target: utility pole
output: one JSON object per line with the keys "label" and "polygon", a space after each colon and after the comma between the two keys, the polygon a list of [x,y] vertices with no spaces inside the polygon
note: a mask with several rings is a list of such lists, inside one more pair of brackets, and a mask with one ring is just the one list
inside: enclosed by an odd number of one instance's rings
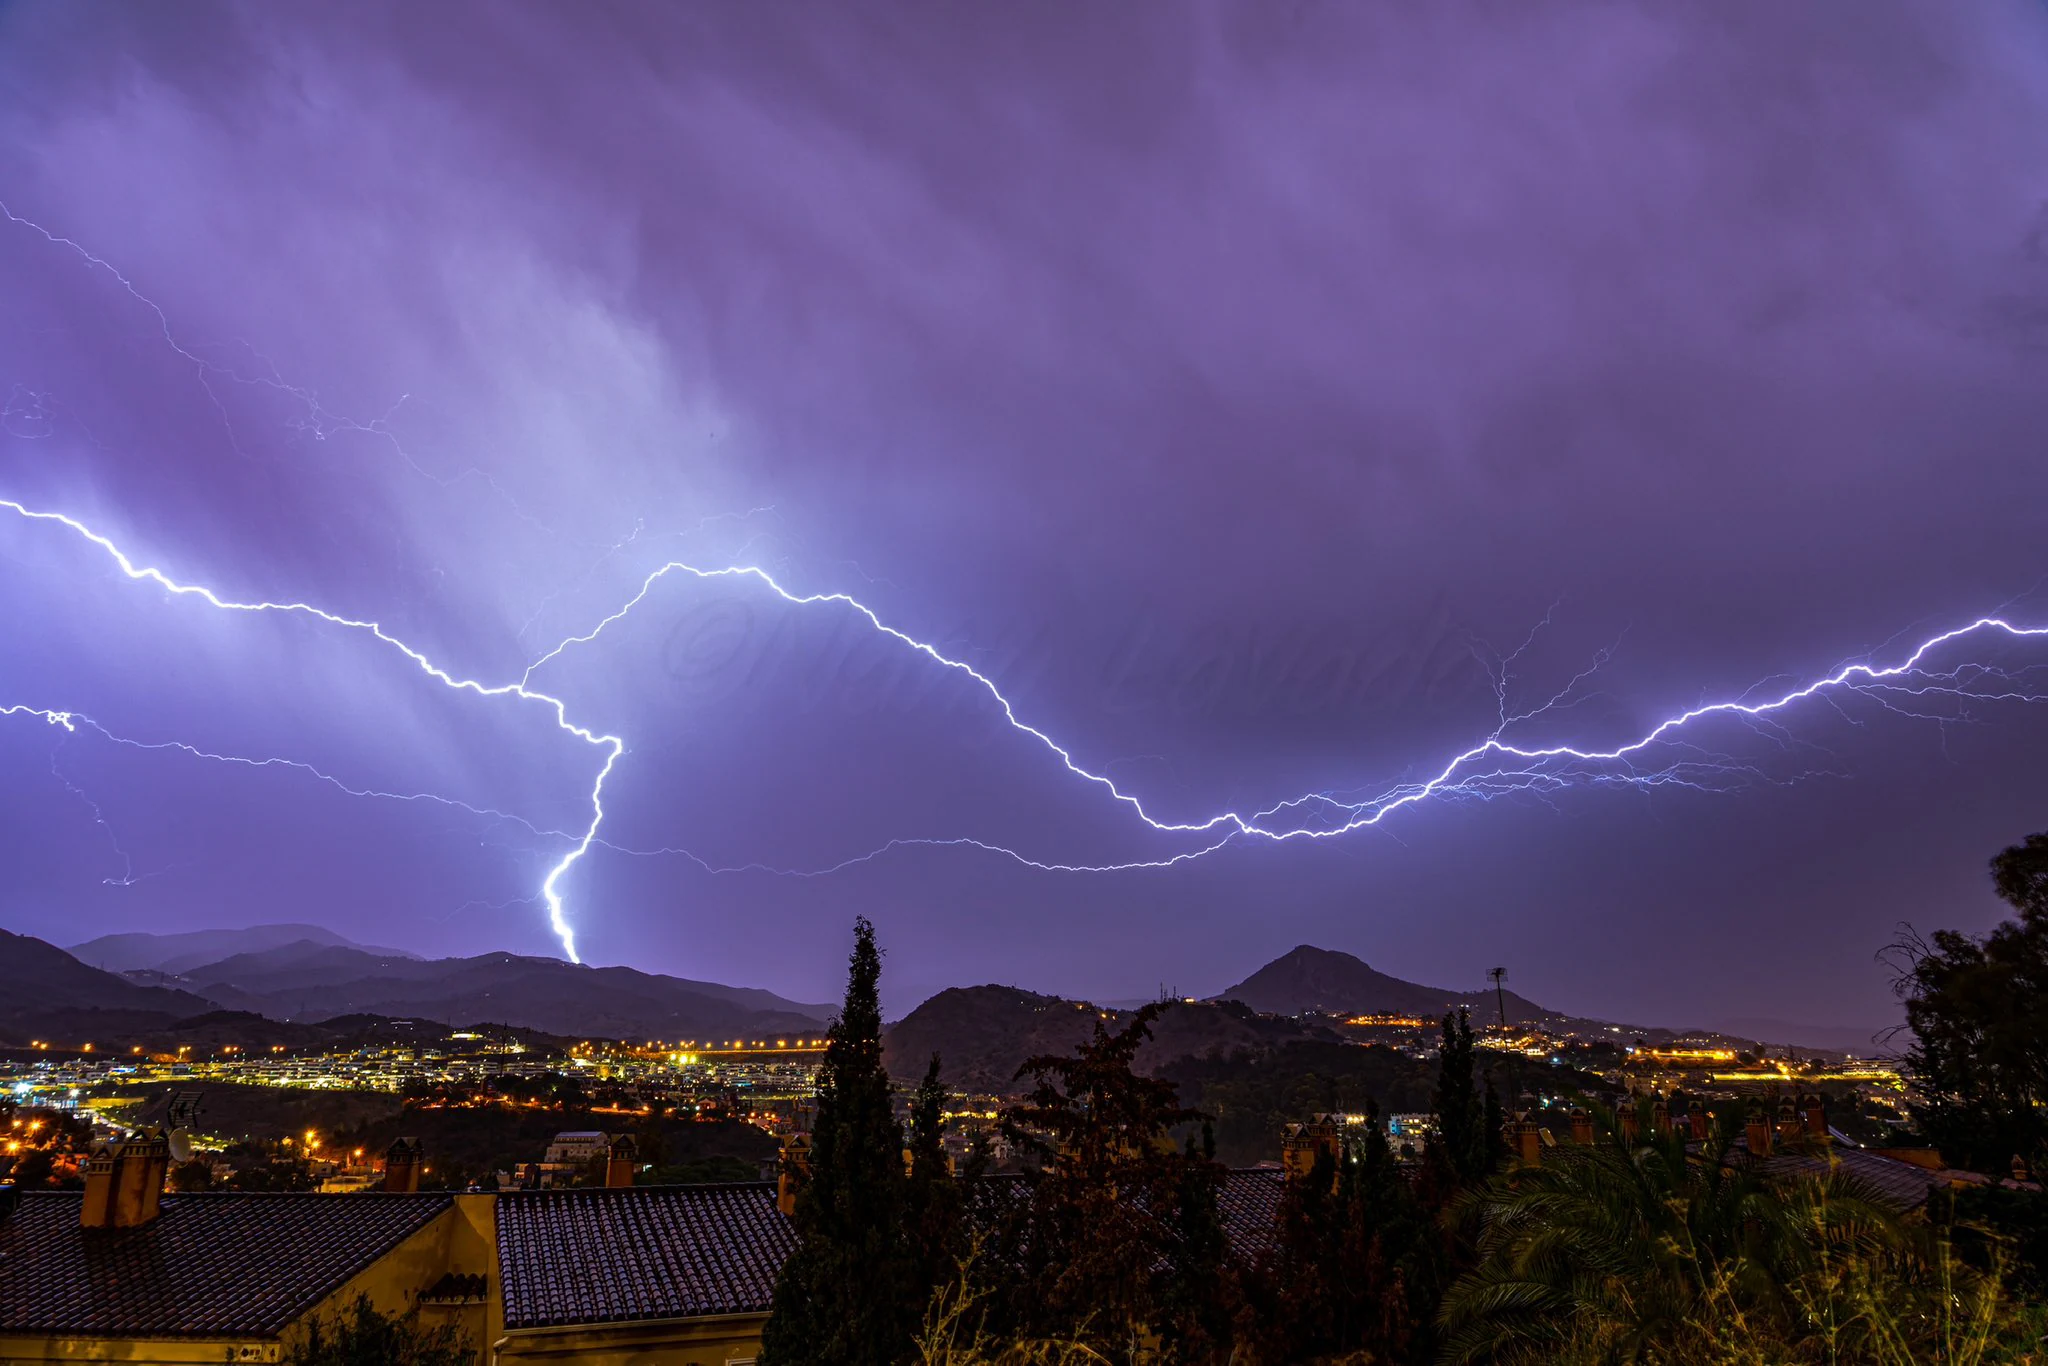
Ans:
{"label": "utility pole", "polygon": [[1496,988],[1500,1027],[1505,1028],[1506,1024],[1505,1017],[1504,994],[1502,984],[1506,974],[1506,968],[1497,966],[1489,970],[1488,975]]}

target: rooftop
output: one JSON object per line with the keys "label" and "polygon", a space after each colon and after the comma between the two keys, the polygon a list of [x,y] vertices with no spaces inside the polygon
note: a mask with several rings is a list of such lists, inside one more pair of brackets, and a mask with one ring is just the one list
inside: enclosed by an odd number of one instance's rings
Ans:
{"label": "rooftop", "polygon": [[[797,1245],[792,1224],[778,1209],[773,1183],[510,1192],[499,1195],[496,1206],[500,1274],[507,1329],[768,1312],[782,1263]],[[1276,1168],[1228,1171],[1219,1194],[1219,1207],[1229,1244],[1243,1255],[1256,1255],[1271,1239],[1285,1187],[1285,1174]],[[1021,1177],[988,1177],[1022,1195]]]}
{"label": "rooftop", "polygon": [[272,1193],[173,1194],[163,1197],[160,1217],[141,1228],[83,1229],[79,1225],[82,1195],[75,1192],[27,1192],[0,1225],[0,1333],[124,1337],[271,1337],[451,1206],[447,1195]]}
{"label": "rooftop", "polygon": [[781,1266],[796,1244],[793,1227],[777,1207],[775,1187],[767,1182],[732,1184],[502,1193],[496,1205],[500,1273],[507,1329],[628,1320],[661,1319],[767,1311]]}

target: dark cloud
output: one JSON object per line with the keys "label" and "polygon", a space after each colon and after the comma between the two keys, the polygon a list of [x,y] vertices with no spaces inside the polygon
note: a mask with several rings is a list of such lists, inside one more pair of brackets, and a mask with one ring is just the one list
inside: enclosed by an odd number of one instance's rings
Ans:
{"label": "dark cloud", "polygon": [[[843,589],[991,670],[1027,715],[1176,818],[1423,773],[1494,723],[1494,684],[1476,660],[1552,623],[1518,664],[1517,703],[1535,703],[1611,646],[1596,692],[1542,732],[1616,741],[1671,708],[1803,672],[2028,593],[2042,577],[2048,32],[2026,5],[1233,6],[399,6],[310,11],[19,6],[2,17],[0,187],[11,210],[116,263],[136,292],[25,226],[0,223],[2,493],[89,516],[161,563],[245,596],[300,597],[383,622],[476,677],[512,678],[551,642],[594,625],[667,556],[760,561],[802,589]],[[1500,956],[1536,998],[1646,1017],[1882,1015],[1874,951],[1900,916],[1985,923],[1981,859],[2040,821],[2041,724],[2019,707],[1949,726],[1816,707],[1737,794],[1600,790],[1418,810],[1342,842],[1236,851],[1166,873],[1051,876],[960,849],[899,851],[830,878],[708,877],[685,859],[594,854],[570,889],[590,954],[820,993],[855,910],[884,922],[899,992],[984,976],[1105,994],[1220,987],[1261,956],[1310,938],[1418,976],[1469,982]],[[685,846],[715,864],[828,865],[896,836],[981,836],[1057,860],[1171,852],[994,720],[984,697],[825,610],[796,614],[744,589],[670,583],[621,626],[544,669],[589,723],[628,735],[606,833],[633,847]],[[47,770],[52,733],[4,728],[15,928],[314,917],[439,949],[549,941],[526,897],[561,846],[515,824],[72,738],[60,764],[107,822]],[[0,588],[12,630],[0,701],[76,708],[136,737],[304,759],[361,788],[446,794],[557,830],[578,821],[594,756],[532,708],[439,697],[399,660],[291,623],[224,621],[117,580],[61,538],[0,526]],[[149,879],[106,888],[115,839]]]}

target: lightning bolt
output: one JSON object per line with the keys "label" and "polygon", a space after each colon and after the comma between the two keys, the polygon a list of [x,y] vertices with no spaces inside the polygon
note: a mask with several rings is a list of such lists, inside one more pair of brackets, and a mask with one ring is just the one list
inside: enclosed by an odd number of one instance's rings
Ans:
{"label": "lightning bolt", "polygon": [[95,824],[105,833],[112,851],[122,864],[122,876],[102,879],[103,885],[125,887],[134,885],[139,879],[135,876],[133,861],[98,802],[64,773],[59,763],[59,753],[67,737],[60,737],[52,749],[50,759],[50,773],[71,794],[90,810]]}
{"label": "lightning bolt", "polygon": [[[603,788],[625,746],[621,737],[598,733],[569,719],[566,702],[518,683],[493,685],[459,677],[434,662],[429,656],[372,621],[343,616],[303,602],[240,601],[224,598],[207,587],[181,582],[155,567],[138,565],[113,540],[66,514],[32,509],[14,500],[0,498],[0,507],[27,521],[60,526],[102,551],[128,579],[154,584],[172,596],[194,598],[220,611],[235,613],[304,615],[348,631],[364,633],[401,654],[428,677],[454,691],[541,704],[552,712],[558,728],[604,753],[590,793],[592,819],[568,853],[551,868],[540,889],[551,927],[571,960],[580,962],[559,889],[562,878],[588,853],[604,817]],[[73,714],[41,712],[25,707],[12,710],[31,712],[71,730],[77,724]]]}
{"label": "lightning bolt", "polygon": [[[402,394],[385,412],[366,421],[332,412],[324,406],[314,390],[286,381],[274,363],[246,342],[238,343],[262,368],[251,375],[208,358],[181,339],[165,309],[116,264],[72,238],[14,212],[5,201],[0,201],[0,218],[41,237],[47,244],[64,249],[91,269],[111,278],[116,286],[153,315],[165,346],[193,368],[196,378],[219,417],[230,448],[245,459],[251,458],[241,445],[227,407],[213,383],[215,377],[246,386],[259,386],[287,396],[302,408],[302,415],[288,425],[322,443],[338,433],[355,433],[385,443],[413,473],[445,489],[467,480],[481,481],[520,520],[551,536],[554,530],[534,517],[488,472],[472,465],[446,477],[424,467],[400,440],[391,422],[410,397]],[[18,385],[1,417],[11,431],[18,413],[27,419],[35,435],[47,434],[51,405],[48,394],[27,392]],[[25,396],[28,401],[18,407],[16,399]]]}
{"label": "lightning bolt", "polygon": [[[1572,693],[1608,659],[1608,650],[1541,706],[1511,715],[1507,710],[1505,665],[1529,647],[1527,642],[1509,656],[1495,679],[1501,702],[1501,723],[1480,742],[1452,756],[1433,776],[1350,803],[1323,793],[1305,793],[1248,815],[1227,810],[1197,821],[1162,820],[1106,773],[1089,768],[1044,730],[1022,719],[994,679],[887,622],[866,604],[844,592],[801,592],[788,588],[767,570],[753,566],[704,568],[672,560],[649,573],[634,596],[586,632],[567,638],[529,665],[520,683],[572,648],[593,642],[634,610],[671,574],[702,581],[737,579],[757,583],[792,607],[840,606],[854,613],[875,631],[898,642],[942,668],[958,672],[987,694],[1012,729],[1040,744],[1072,775],[1098,787],[1159,833],[1208,835],[1223,830],[1225,838],[1200,850],[1159,860],[1103,865],[1043,864],[1002,848],[970,840],[894,841],[883,849],[908,844],[968,844],[992,849],[1050,871],[1111,871],[1143,867],[1169,867],[1214,850],[1238,836],[1277,841],[1332,838],[1375,825],[1402,808],[1447,795],[1486,795],[1491,791],[1565,780],[1571,766],[1624,766],[1694,724],[1720,715],[1757,721],[1837,690],[1964,698],[1982,701],[2040,701],[2043,695],[2022,687],[1987,693],[1965,679],[2006,676],[1983,666],[1964,666],[1943,674],[1928,674],[1921,668],[1931,653],[1975,633],[1999,633],[2018,640],[2048,636],[2048,626],[2024,626],[1990,615],[1928,638],[1898,663],[1881,667],[1865,661],[1846,664],[1830,674],[1761,701],[1738,699],[1704,704],[1671,715],[1635,739],[1607,749],[1585,749],[1563,744],[1529,748],[1506,740],[1507,729],[1569,704]],[[1333,824],[1273,824],[1273,817],[1311,805],[1344,814]],[[1683,771],[1660,769],[1657,774],[1608,773],[1606,780],[1677,782]]]}
{"label": "lightning bolt", "polygon": [[[847,593],[794,591],[760,566],[702,567],[671,560],[649,573],[633,596],[586,631],[566,638],[533,660],[515,683],[490,684],[458,676],[374,621],[348,617],[302,602],[236,601],[136,562],[113,541],[75,518],[0,498],[0,506],[26,521],[58,525],[102,551],[127,577],[229,612],[301,614],[376,639],[444,687],[482,697],[509,698],[545,706],[558,728],[603,754],[590,789],[591,820],[579,831],[545,831],[523,818],[428,793],[399,794],[355,787],[299,761],[222,755],[177,742],[130,741],[77,714],[18,706],[0,709],[0,714],[30,714],[72,732],[85,724],[110,739],[141,748],[173,748],[203,758],[262,767],[281,765],[304,770],[352,795],[443,803],[572,841],[570,849],[550,868],[538,892],[566,955],[577,958],[560,888],[564,877],[596,846],[637,855],[682,854],[712,873],[762,872],[801,877],[826,876],[902,848],[959,847],[994,853],[1043,871],[1079,873],[1171,868],[1216,852],[1237,839],[1330,839],[1380,824],[1393,813],[1428,801],[1551,792],[1579,783],[1712,788],[1730,772],[1728,762],[1703,753],[1640,767],[1637,762],[1659,745],[1680,745],[1679,733],[1717,716],[1761,725],[1800,703],[1851,690],[1911,715],[1897,700],[1935,698],[1996,702],[2045,700],[2020,677],[1974,662],[1939,671],[1929,667],[1930,656],[1967,637],[1994,634],[2021,641],[2048,636],[2048,629],[1989,615],[1929,637],[1893,665],[1853,661],[1823,676],[1758,700],[1749,696],[1699,705],[1668,716],[1632,740],[1604,749],[1562,744],[1530,746],[1506,739],[1508,729],[1567,705],[1607,652],[1541,705],[1517,713],[1507,710],[1505,664],[1495,677],[1502,710],[1499,724],[1479,742],[1453,755],[1430,776],[1350,800],[1325,792],[1304,793],[1248,814],[1229,810],[1195,821],[1163,819],[1107,774],[1089,768],[1044,730],[1022,719],[994,679],[884,620],[875,610]],[[1070,774],[1100,789],[1154,832],[1204,837],[1198,847],[1157,858],[1088,864],[1035,859],[1004,845],[971,837],[894,839],[870,852],[814,869],[778,868],[763,864],[716,865],[683,849],[636,850],[600,839],[605,784],[625,750],[624,740],[574,722],[564,699],[534,686],[535,673],[624,620],[672,575],[697,581],[736,580],[756,584],[793,607],[839,606],[938,667],[956,672],[986,693],[1010,727],[1052,754]]]}
{"label": "lightning bolt", "polygon": [[[547,871],[537,895],[568,959],[579,961],[562,894],[563,881],[594,847],[637,856],[681,855],[712,873],[821,877],[871,862],[898,849],[963,847],[1048,872],[1095,873],[1169,868],[1203,858],[1241,840],[1325,840],[1379,825],[1398,811],[1428,802],[1552,794],[1580,784],[1717,790],[1765,775],[1687,741],[1685,734],[1716,718],[1734,721],[1783,740],[1788,735],[1778,716],[1809,702],[1839,707],[1843,693],[1863,696],[1903,716],[1948,720],[1956,704],[2048,701],[2027,670],[2012,673],[1978,662],[1935,668],[1933,656],[1974,636],[2026,641],[2048,636],[2048,629],[1988,615],[1928,637],[1889,666],[1855,660],[1817,678],[1758,697],[1757,691],[1671,713],[1636,737],[1608,748],[1525,744],[1508,736],[1587,700],[1581,688],[1610,657],[1612,646],[1540,705],[1518,712],[1509,709],[1514,666],[1552,619],[1547,615],[1515,651],[1481,657],[1499,702],[1496,725],[1423,778],[1356,793],[1309,792],[1248,813],[1226,810],[1199,820],[1164,819],[1101,768],[1089,768],[1045,730],[1023,719],[992,677],[894,625],[851,593],[795,590],[758,565],[703,567],[672,560],[652,570],[622,606],[536,656],[515,682],[493,684],[457,675],[379,624],[301,602],[239,601],[137,562],[108,537],[73,517],[0,497],[0,508],[31,524],[60,527],[104,553],[126,577],[223,612],[303,616],[374,639],[450,691],[540,705],[559,729],[600,756],[589,789],[589,820],[579,830],[548,830],[521,816],[427,792],[395,792],[362,787],[296,759],[228,755],[181,742],[132,740],[77,712],[0,704],[0,716],[37,718],[71,736],[84,728],[115,744],[240,766],[301,771],[351,796],[445,805],[569,843]],[[700,582],[733,581],[761,588],[791,607],[838,609],[986,694],[1009,727],[1050,753],[1068,774],[1095,788],[1154,833],[1193,837],[1193,847],[1155,858],[1085,864],[1037,859],[999,843],[972,837],[896,838],[864,854],[815,868],[715,864],[683,848],[636,849],[601,838],[606,784],[626,749],[624,738],[577,723],[563,698],[535,686],[535,675],[627,617],[670,578]],[[445,487],[472,476],[488,484],[522,519],[544,530],[486,473],[472,467],[446,479],[423,468],[399,442],[389,423],[404,399],[370,422],[333,415],[311,390],[289,383],[252,347],[243,347],[261,366],[253,375],[210,359],[181,340],[165,310],[117,267],[78,242],[17,215],[2,201],[0,215],[102,272],[154,316],[166,346],[193,367],[238,453],[234,428],[212,380],[264,386],[293,398],[304,414],[293,426],[319,440],[350,431],[386,441],[412,470]],[[53,405],[48,395],[16,386],[0,413],[0,427],[25,440],[48,435]],[[637,529],[600,553],[576,587],[640,536]],[[95,821],[113,837],[97,805],[58,771],[58,778],[93,809]],[[564,588],[544,599],[518,633],[523,639]]]}

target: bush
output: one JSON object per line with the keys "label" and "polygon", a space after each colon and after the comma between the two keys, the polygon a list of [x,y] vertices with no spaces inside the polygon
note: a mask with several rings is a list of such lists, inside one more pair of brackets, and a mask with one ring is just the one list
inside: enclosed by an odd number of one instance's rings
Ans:
{"label": "bush", "polygon": [[430,1329],[419,1323],[417,1308],[402,1315],[379,1312],[366,1295],[359,1295],[353,1304],[326,1317],[316,1316],[308,1320],[296,1341],[282,1358],[286,1366],[473,1366],[477,1353],[466,1335],[453,1323]]}

